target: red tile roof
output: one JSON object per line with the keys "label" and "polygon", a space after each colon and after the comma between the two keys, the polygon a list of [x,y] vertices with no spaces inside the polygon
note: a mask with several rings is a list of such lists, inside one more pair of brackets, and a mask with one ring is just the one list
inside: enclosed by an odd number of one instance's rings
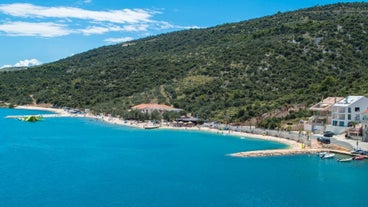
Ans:
{"label": "red tile roof", "polygon": [[316,104],[311,107],[310,106],[310,110],[315,111],[325,111],[330,109],[330,107],[339,101],[340,101],[344,98],[342,97],[328,97],[326,98],[320,102]]}
{"label": "red tile roof", "polygon": [[155,110],[172,110],[176,108],[174,108],[166,105],[160,104],[138,104],[140,105],[133,106],[132,109],[142,110],[146,109]]}

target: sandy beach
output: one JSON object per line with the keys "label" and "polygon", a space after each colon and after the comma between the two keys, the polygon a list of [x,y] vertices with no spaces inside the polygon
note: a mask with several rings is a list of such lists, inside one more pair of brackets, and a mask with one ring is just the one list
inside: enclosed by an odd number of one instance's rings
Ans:
{"label": "sandy beach", "polygon": [[[160,125],[160,129],[185,130],[205,131],[218,134],[231,135],[239,137],[243,137],[273,141],[285,144],[289,147],[288,148],[279,150],[273,150],[276,153],[272,153],[271,154],[272,150],[261,150],[265,152],[265,156],[276,155],[292,154],[311,153],[315,153],[321,150],[320,147],[318,150],[310,148],[306,146],[302,146],[302,144],[296,141],[283,138],[275,137],[266,135],[252,134],[242,132],[230,131],[220,131],[219,129],[215,129],[201,126],[202,127],[173,127],[167,123]],[[141,122],[136,121],[124,120],[115,117],[100,115],[95,115],[91,113],[83,114],[73,114],[63,109],[52,108],[48,107],[44,107],[31,105],[25,106],[17,106],[16,109],[35,110],[39,110],[48,111],[58,114],[55,116],[66,117],[83,117],[90,118],[103,121],[108,123],[131,127],[143,128],[149,124]],[[253,153],[251,152],[242,152],[231,154],[230,156],[246,157],[250,155],[249,154],[261,156],[263,155],[258,151]]]}
{"label": "sandy beach", "polygon": [[29,105],[25,105],[23,106],[18,106],[14,108],[17,109],[34,110],[49,111],[51,112],[62,115],[66,115],[70,116],[70,114],[63,109],[60,109],[48,107],[35,106]]}

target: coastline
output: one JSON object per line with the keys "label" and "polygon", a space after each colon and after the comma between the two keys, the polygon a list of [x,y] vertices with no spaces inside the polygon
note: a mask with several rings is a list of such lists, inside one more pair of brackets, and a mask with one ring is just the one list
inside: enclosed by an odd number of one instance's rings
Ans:
{"label": "coastline", "polygon": [[[215,129],[206,127],[177,127],[166,125],[162,125],[159,127],[163,129],[178,130],[182,130],[203,131],[213,133],[222,134],[226,134],[238,137],[245,137],[253,139],[257,139],[282,143],[288,146],[288,147],[284,149],[272,150],[274,149],[268,150],[254,151],[233,153],[228,156],[242,157],[257,156],[269,156],[291,154],[300,154],[317,153],[326,149],[320,148],[312,148],[305,146],[298,142],[293,140],[277,137],[266,135],[252,134],[243,132],[231,131],[220,131],[219,129]],[[94,119],[103,121],[108,123],[113,124],[130,127],[140,128],[144,129],[147,123],[143,123],[136,121],[122,120],[119,118],[109,116],[99,115],[95,115],[91,113],[83,114],[73,114],[64,110],[65,109],[60,109],[42,106],[28,105],[24,105],[15,107],[15,109],[34,110],[50,111],[62,117],[81,117]]]}
{"label": "coastline", "polygon": [[31,110],[48,111],[58,114],[63,115],[71,115],[65,111],[66,110],[54,108],[48,107],[35,106],[27,105],[23,105],[21,106],[17,106],[13,109],[18,109]]}

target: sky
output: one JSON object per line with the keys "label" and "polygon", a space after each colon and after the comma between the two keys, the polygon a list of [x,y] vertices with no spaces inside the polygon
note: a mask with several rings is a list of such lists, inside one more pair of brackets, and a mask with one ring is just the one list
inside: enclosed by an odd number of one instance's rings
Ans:
{"label": "sky", "polygon": [[238,22],[275,14],[279,12],[285,12],[321,5],[343,2],[355,2],[347,0],[218,0],[52,0],[48,1],[40,0],[17,1],[11,0],[1,0],[0,5],[0,68],[18,66],[32,66],[51,62],[99,47],[109,45],[116,44],[145,37],[169,32],[194,28],[204,28],[229,23]]}

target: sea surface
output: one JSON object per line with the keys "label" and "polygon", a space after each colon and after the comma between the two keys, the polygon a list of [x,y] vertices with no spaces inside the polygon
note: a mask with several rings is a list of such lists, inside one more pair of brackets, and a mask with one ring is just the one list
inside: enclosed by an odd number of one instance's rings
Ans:
{"label": "sea surface", "polygon": [[38,111],[0,109],[0,207],[153,207],[243,207],[302,206],[325,207],[368,206],[368,161],[357,161],[349,163],[340,163],[335,160],[321,160],[315,155],[307,155],[249,158],[237,158],[225,156],[230,153],[249,150],[284,148],[285,144],[248,138],[197,131],[175,130],[145,130],[113,125],[92,119],[80,118],[46,118],[42,121],[31,123],[5,118],[6,115],[41,113]]}

